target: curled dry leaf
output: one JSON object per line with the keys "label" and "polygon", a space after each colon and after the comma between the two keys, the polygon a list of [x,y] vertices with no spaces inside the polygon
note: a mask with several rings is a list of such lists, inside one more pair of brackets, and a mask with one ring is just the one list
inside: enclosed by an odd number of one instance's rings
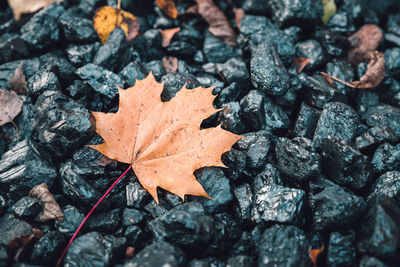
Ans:
{"label": "curled dry leaf", "polygon": [[309,58],[299,57],[294,60],[294,65],[295,63],[297,73],[300,74],[306,66],[308,63],[309,65],[310,60]]}
{"label": "curled dry leaf", "polygon": [[228,44],[232,46],[236,46],[236,34],[229,22],[227,18],[221,11],[214,3],[213,0],[196,0],[198,8],[198,13],[206,20],[209,25],[209,30],[213,35],[222,39]]}
{"label": "curled dry leaf", "polygon": [[38,185],[31,190],[29,194],[29,196],[33,198],[37,198],[41,203],[43,209],[39,216],[40,221],[43,222],[56,219],[59,221],[63,221],[64,219],[64,215],[60,208],[60,207],[56,201],[55,202],[54,196],[50,193],[48,188],[46,184],[42,183],[42,184]]}
{"label": "curled dry leaf", "polygon": [[11,79],[8,85],[10,89],[20,95],[22,95],[26,94],[27,89],[27,85],[26,78],[24,74],[23,67],[23,62],[21,62],[17,67],[12,78]]}
{"label": "curled dry leaf", "polygon": [[13,91],[9,91],[5,89],[0,89],[0,126],[6,124],[4,123],[12,122],[15,117],[21,112],[23,104],[23,100]]}
{"label": "curled dry leaf", "polygon": [[238,29],[240,29],[240,22],[243,17],[244,17],[245,13],[245,11],[241,8],[234,8],[233,10],[235,17],[235,22]]}
{"label": "curled dry leaf", "polygon": [[176,72],[178,68],[178,59],[176,57],[170,56],[166,56],[162,58],[162,65],[164,69],[167,74],[172,72]]}
{"label": "curled dry leaf", "polygon": [[175,4],[174,0],[156,0],[156,2],[158,6],[163,12],[166,15],[173,19],[176,19],[178,16],[178,11]]}
{"label": "curled dry leaf", "polygon": [[110,33],[117,27],[121,27],[124,31],[128,41],[134,39],[139,33],[140,24],[136,17],[132,14],[123,10],[115,8],[108,6],[104,6],[97,9],[95,15],[93,19],[95,29],[102,43],[106,42]]}
{"label": "curled dry leaf", "polygon": [[324,250],[324,245],[321,245],[323,246],[317,249],[313,249],[309,250],[309,255],[311,260],[313,264],[313,267],[316,267],[317,265],[317,261],[319,254],[323,252]]}
{"label": "curled dry leaf", "polygon": [[12,10],[14,16],[16,20],[20,19],[21,15],[33,13],[44,7],[56,2],[60,2],[64,0],[8,0],[9,5]]}
{"label": "curled dry leaf", "polygon": [[176,33],[180,31],[181,28],[179,27],[174,28],[161,30],[159,30],[162,36],[162,47],[168,47],[173,37]]}
{"label": "curled dry leaf", "polygon": [[19,258],[23,253],[25,249],[30,250],[37,241],[44,235],[42,231],[36,228],[32,228],[32,233],[27,234],[23,234],[11,240],[8,247],[10,252],[14,253],[14,260],[18,262]]}
{"label": "curled dry leaf", "polygon": [[198,169],[205,166],[216,166],[225,167],[221,160],[221,154],[230,149],[233,144],[242,137],[224,130],[219,126],[214,128],[200,129],[200,125],[204,119],[219,111],[211,105],[215,97],[212,93],[212,88],[205,88],[199,87],[189,90],[185,86],[168,102],[161,102],[161,94],[163,90],[163,84],[157,82],[151,72],[145,79],[136,81],[135,85],[125,90],[119,87],[119,110],[115,113],[92,112],[96,120],[96,131],[104,140],[103,144],[89,146],[110,158],[131,165],[139,181],[158,203],[157,187],[162,188],[182,198],[187,194],[208,197],[202,186],[196,179],[193,172]]}
{"label": "curled dry leaf", "polygon": [[363,76],[361,77],[359,81],[347,82],[327,74],[321,71],[321,75],[332,85],[333,84],[332,80],[346,85],[353,88],[374,88],[378,86],[382,81],[384,77],[385,73],[385,62],[383,53],[376,51],[366,53],[369,61],[367,70]]}
{"label": "curled dry leaf", "polygon": [[383,37],[383,34],[381,30],[378,26],[371,24],[367,24],[362,27],[355,33],[348,38],[351,45],[351,49],[348,54],[348,61],[354,65],[357,65],[362,62],[368,61],[369,59],[368,53],[376,50]]}

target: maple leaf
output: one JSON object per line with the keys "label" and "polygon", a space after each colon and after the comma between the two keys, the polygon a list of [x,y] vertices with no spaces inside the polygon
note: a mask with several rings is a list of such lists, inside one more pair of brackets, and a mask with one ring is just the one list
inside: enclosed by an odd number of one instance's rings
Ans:
{"label": "maple leaf", "polygon": [[177,195],[183,199],[186,194],[209,197],[195,177],[193,173],[196,169],[207,166],[216,166],[225,167],[221,160],[221,154],[230,149],[232,145],[243,137],[224,130],[219,126],[214,128],[200,129],[200,125],[203,120],[218,111],[212,104],[215,97],[212,93],[212,88],[205,88],[199,87],[189,90],[185,86],[169,102],[162,102],[160,96],[163,89],[163,83],[158,83],[151,73],[145,79],[137,81],[135,85],[125,90],[119,87],[119,110],[115,113],[92,112],[96,120],[96,131],[104,140],[103,144],[89,146],[110,158],[131,165],[141,184],[153,197],[158,203],[157,188],[159,187]]}
{"label": "maple leaf", "polygon": [[28,14],[33,13],[44,7],[56,2],[61,2],[64,0],[8,0],[9,5],[12,10],[14,16],[16,20],[19,20],[22,15],[24,14]]}

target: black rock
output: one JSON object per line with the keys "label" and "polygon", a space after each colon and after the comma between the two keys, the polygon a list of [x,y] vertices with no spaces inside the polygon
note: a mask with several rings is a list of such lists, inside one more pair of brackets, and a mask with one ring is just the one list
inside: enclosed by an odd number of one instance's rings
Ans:
{"label": "black rock", "polygon": [[[355,80],[355,76],[354,71],[350,63],[345,59],[339,59],[334,57],[331,61],[326,64],[326,73],[333,76],[345,81],[350,81]],[[333,83],[338,90],[343,94],[347,96],[352,94],[354,93],[354,89],[347,86],[338,82],[333,81]],[[356,90],[356,95],[366,93],[371,93],[371,91],[361,90]]]}
{"label": "black rock", "polygon": [[320,172],[320,167],[319,160],[320,156],[316,153],[315,149],[311,140],[303,137],[297,137],[291,140],[288,139],[282,140],[277,144],[275,151],[276,153],[277,165],[280,171],[285,174],[293,178],[297,181],[302,182],[306,181],[311,178],[318,175]]}
{"label": "black rock", "polygon": [[113,209],[113,210],[92,215],[91,216],[88,220],[86,224],[86,227],[87,231],[98,231],[104,233],[111,233],[117,230],[119,226],[119,224],[121,220],[121,210],[119,209]]}
{"label": "black rock", "polygon": [[126,208],[123,210],[122,221],[122,225],[126,227],[132,225],[136,225],[142,223],[145,219],[145,217],[146,213],[142,211],[136,209],[130,208]]}
{"label": "black rock", "polygon": [[239,103],[237,102],[230,102],[221,106],[224,108],[219,115],[219,119],[221,122],[221,127],[226,130],[230,131],[237,134],[241,134],[244,133],[246,128],[244,122],[242,121],[241,114],[241,108]]}
{"label": "black rock", "polygon": [[235,187],[233,191],[235,199],[234,204],[234,209],[236,218],[238,219],[241,224],[247,224],[251,222],[251,209],[252,201],[254,197],[250,185],[246,183],[243,183],[242,185]]}
{"label": "black rock", "polygon": [[318,28],[315,33],[316,38],[330,56],[337,57],[342,56],[347,50],[350,46],[349,42],[346,37],[340,34],[333,32],[332,32],[325,28]]}
{"label": "black rock", "polygon": [[135,62],[131,62],[120,71],[118,75],[119,75],[122,80],[129,86],[134,86],[136,81],[137,80],[141,80],[145,78],[147,74],[147,72],[145,68],[137,61],[133,61]]}
{"label": "black rock", "polygon": [[238,83],[234,82],[228,86],[222,89],[219,93],[215,101],[214,102],[218,108],[222,107],[225,104],[235,101],[237,101],[242,92],[243,87],[239,86]]}
{"label": "black rock", "polygon": [[127,201],[126,205],[129,207],[134,208],[141,208],[145,206],[151,199],[151,195],[137,182],[133,183],[128,183],[126,186],[126,191]]}
{"label": "black rock", "polygon": [[362,154],[350,143],[335,137],[329,136],[323,140],[321,146],[322,150],[323,150],[321,163],[323,168],[323,171],[328,178],[340,185],[342,185],[352,189],[361,189],[368,185],[373,177],[373,173],[372,166],[368,157]]}
{"label": "black rock", "polygon": [[389,266],[380,260],[374,257],[369,256],[365,255],[361,258],[359,265],[361,267],[387,267]]}
{"label": "black rock", "polygon": [[54,44],[59,40],[60,30],[59,32],[58,24],[56,18],[44,12],[39,12],[32,17],[21,29],[21,37],[29,47],[36,49],[41,50]]}
{"label": "black rock", "polygon": [[123,267],[144,267],[163,266],[182,267],[186,265],[186,258],[184,253],[178,248],[166,242],[160,241],[150,245],[146,247],[140,252],[132,259],[125,261]]}
{"label": "black rock", "polygon": [[268,8],[268,3],[262,0],[244,0],[243,5],[242,3],[242,8],[246,13],[247,14],[258,14],[263,15],[267,14]]}
{"label": "black rock", "polygon": [[1,39],[0,44],[0,63],[3,63],[22,58],[27,57],[29,53],[28,50],[27,46],[25,42],[20,36],[16,35],[17,36],[1,36],[5,39]]}
{"label": "black rock", "polygon": [[393,143],[400,139],[399,138],[399,137],[394,134],[391,128],[372,127],[366,132],[362,135],[356,138],[355,145],[356,143],[357,148],[364,152],[374,151],[373,150],[379,145],[385,142]]}
{"label": "black rock", "polygon": [[110,34],[107,40],[98,50],[93,60],[94,64],[105,68],[111,71],[115,72],[119,72],[131,59],[131,55],[129,47],[127,42],[125,33],[122,29],[118,27]]}
{"label": "black rock", "polygon": [[257,130],[262,130],[265,126],[265,108],[264,110],[265,99],[264,95],[260,92],[256,90],[251,90],[246,96],[241,99],[240,103],[243,114],[243,116],[248,124],[250,124],[252,129]]}
{"label": "black rock", "polygon": [[305,191],[298,189],[285,187],[277,185],[263,186],[255,195],[252,205],[251,216],[258,223],[263,221],[268,222],[273,222],[288,223],[300,225],[304,224],[304,211]]}
{"label": "black rock", "polygon": [[34,140],[38,142],[40,146],[51,153],[56,157],[63,157],[69,155],[75,150],[87,142],[94,132],[94,125],[93,118],[89,111],[76,102],[71,99],[69,99],[58,91],[46,91],[38,97],[35,107]]}
{"label": "black rock", "polygon": [[398,252],[400,236],[399,220],[400,216],[400,209],[394,202],[387,198],[383,198],[375,202],[371,207],[363,220],[363,223],[360,230],[359,229],[357,244],[358,251],[364,253],[386,260],[394,260],[397,258],[398,263]]}
{"label": "black rock", "polygon": [[253,86],[264,93],[276,96],[284,95],[289,88],[289,77],[287,71],[283,65],[282,61],[277,53],[275,45],[268,41],[266,41],[253,49],[250,64],[250,75]]}
{"label": "black rock", "polygon": [[393,146],[387,143],[383,143],[385,144],[380,145],[374,154],[371,162],[374,168],[377,172],[382,173],[386,171],[395,170],[400,170],[400,144]]}
{"label": "black rock", "polygon": [[352,17],[347,14],[347,11],[345,6],[343,4],[343,8],[339,8],[339,9],[329,20],[327,24],[328,29],[331,31],[336,33],[353,32],[356,30],[354,26]]}
{"label": "black rock", "polygon": [[382,128],[390,127],[394,133],[398,136],[400,136],[400,108],[389,105],[383,104],[378,105],[369,108],[362,117],[366,124],[371,127],[378,126]]}
{"label": "black rock", "polygon": [[396,203],[398,205],[400,205],[400,172],[398,171],[388,171],[380,176],[372,186],[371,189],[370,193],[367,198],[367,201],[370,201],[386,197],[392,198]]}
{"label": "black rock", "polygon": [[80,67],[86,64],[91,63],[93,59],[96,52],[100,46],[99,42],[93,44],[88,44],[72,46],[68,47],[65,51],[69,61],[75,66]]}
{"label": "black rock", "polygon": [[313,138],[314,132],[321,112],[320,110],[315,108],[303,101],[300,106],[300,108],[296,121],[294,129],[294,135],[298,137],[303,137],[311,139]]}
{"label": "black rock", "polygon": [[43,93],[45,91],[59,91],[61,87],[58,78],[56,74],[57,70],[51,66],[47,65],[40,67],[39,71],[34,74],[27,82],[27,91],[28,95],[32,96],[37,97]]}
{"label": "black rock", "polygon": [[351,231],[344,232],[332,232],[330,233],[326,263],[329,266],[356,266],[356,255],[357,257],[356,249],[354,245],[356,237],[355,232]]}
{"label": "black rock", "polygon": [[8,246],[10,242],[10,241],[23,234],[30,234],[32,231],[32,227],[26,222],[18,219],[13,216],[15,215],[9,214],[4,214],[0,219],[0,245],[3,245]]}
{"label": "black rock", "polygon": [[246,64],[242,58],[232,58],[227,61],[223,64],[222,63],[221,68],[220,70],[226,82],[230,84],[234,82],[236,82],[242,85],[246,85],[246,84],[249,79],[249,74],[247,69]]}
{"label": "black rock", "polygon": [[386,69],[391,75],[396,76],[400,74],[400,70],[399,72],[400,66],[400,59],[399,61],[400,55],[400,47],[396,47],[394,48],[393,48],[385,50],[385,65]]}
{"label": "black rock", "polygon": [[283,184],[280,173],[277,168],[276,168],[272,165],[268,163],[268,164],[265,165],[264,169],[259,172],[256,176],[252,178],[251,182],[251,186],[254,193],[255,192],[259,191],[262,187],[270,185],[283,185]]}
{"label": "black rock", "polygon": [[306,65],[306,69],[309,68],[314,68],[321,65],[325,63],[327,59],[326,53],[322,47],[319,42],[313,39],[308,39],[308,40],[301,42],[297,43],[296,46],[296,53],[297,57],[302,57],[310,59],[310,62]]}
{"label": "black rock", "polygon": [[88,19],[76,16],[70,12],[65,12],[59,17],[58,21],[61,28],[66,41],[83,43],[95,41],[97,39],[97,35],[95,31],[94,26],[92,21]]}
{"label": "black rock", "polygon": [[160,81],[162,76],[165,75],[165,71],[163,67],[162,62],[161,60],[153,60],[149,62],[145,63],[144,66],[147,74],[148,73],[151,71],[157,81]]}
{"label": "black rock", "polygon": [[1,194],[0,197],[0,216],[2,216],[5,212],[7,207],[8,207],[7,203],[5,199]]}
{"label": "black rock", "polygon": [[3,267],[7,267],[8,265],[8,259],[7,246],[3,245],[1,245],[0,248],[0,266]]}
{"label": "black rock", "polygon": [[253,258],[248,256],[239,255],[239,256],[232,257],[227,260],[226,267],[249,267],[253,266]]}
{"label": "black rock", "polygon": [[274,21],[281,25],[286,25],[295,24],[300,22],[307,26],[314,23],[319,22],[323,14],[323,8],[322,3],[315,1],[309,0],[305,0],[297,1],[294,5],[294,3],[288,0],[281,1],[277,0],[270,0],[268,6],[271,13]]}
{"label": "black rock", "polygon": [[[53,69],[53,68],[57,70],[57,77],[58,77],[61,84],[62,85],[66,86],[72,83],[77,77],[75,74],[76,70],[76,69],[67,59],[62,56],[56,54],[50,53],[49,53],[40,57],[40,66],[47,65],[52,67],[49,68]],[[29,62],[25,63],[28,64]]]}
{"label": "black rock", "polygon": [[394,79],[393,78],[390,87],[381,95],[380,96],[383,102],[393,105],[397,107],[400,107],[400,82]]}
{"label": "black rock", "polygon": [[294,226],[277,224],[265,230],[261,237],[259,244],[259,249],[258,266],[297,266],[305,267],[311,264],[308,253],[308,242],[305,233],[300,229]]}
{"label": "black rock", "polygon": [[168,210],[164,207],[158,204],[153,200],[144,207],[144,209],[150,213],[150,214],[154,219],[159,217],[165,214]]}
{"label": "black rock", "polygon": [[363,214],[367,207],[367,205],[364,199],[351,193],[336,185],[332,185],[324,189],[319,193],[314,196],[314,213],[313,220],[315,229],[319,230],[330,229],[342,229],[352,223],[356,222]]}
{"label": "black rock", "polygon": [[84,219],[84,214],[80,213],[78,209],[72,206],[68,205],[64,207],[63,208],[64,219],[62,222],[58,221],[55,222],[55,225],[58,231],[59,232],[66,235],[71,236],[73,235],[75,231]]}
{"label": "black rock", "polygon": [[134,248],[140,247],[144,237],[143,230],[142,232],[141,228],[136,225],[131,225],[126,228],[126,229],[123,236],[127,239],[127,243],[129,246],[136,247]]}
{"label": "black rock", "polygon": [[124,82],[118,75],[99,66],[90,63],[78,69],[76,73],[80,78],[92,87],[94,91],[99,93],[109,99],[113,99],[118,93],[117,86],[124,87]]}
{"label": "black rock", "polygon": [[[197,51],[201,51],[201,44],[206,43],[202,41],[204,37],[197,27],[194,27],[187,24],[181,26],[181,30],[174,35],[169,46],[165,48],[167,52],[180,57],[186,57],[191,59],[196,52]],[[230,47],[219,43],[215,46],[218,46],[230,49],[230,52],[234,50]],[[210,51],[217,48],[208,47],[210,53],[214,53],[218,51]],[[209,46],[212,46],[211,41],[209,39]]]}
{"label": "black rock", "polygon": [[188,89],[192,89],[197,87],[201,85],[200,84],[196,79],[196,77],[190,74],[174,73],[171,73],[167,74],[162,77],[162,81],[164,82],[164,88],[162,93],[161,94],[161,100],[165,102],[171,100],[176,94],[184,85]]}
{"label": "black rock", "polygon": [[50,189],[54,183],[57,173],[52,164],[43,159],[34,146],[28,140],[24,140],[15,145],[10,150],[3,154],[0,160],[0,184],[1,186],[0,191],[6,195],[8,199],[17,200],[27,195],[32,188],[42,183],[46,183]]}
{"label": "black rock", "polygon": [[42,209],[40,202],[35,198],[32,198],[28,196],[25,196],[11,206],[11,210],[16,216],[21,217],[31,217],[32,220]]}
{"label": "black rock", "polygon": [[[290,120],[288,116],[284,110],[278,105],[272,102],[271,98],[267,97],[266,97],[264,102],[265,120],[265,129],[268,130],[275,132],[281,130],[287,129],[290,125]],[[275,102],[280,103],[280,99]],[[285,96],[290,92],[288,90]]]}
{"label": "black rock", "polygon": [[236,54],[235,48],[229,45],[221,39],[212,35],[210,32],[206,31],[205,36],[203,47],[203,52],[208,62],[218,63],[222,63],[235,56]]}
{"label": "black rock", "polygon": [[349,106],[343,103],[337,102],[332,102],[324,105],[324,108],[318,121],[314,135],[314,143],[317,148],[321,145],[323,139],[329,136],[335,136],[339,138],[347,141],[351,141],[355,136],[359,123],[359,118],[357,113]]}
{"label": "black rock", "polygon": [[36,264],[51,266],[55,265],[59,256],[62,252],[66,245],[67,241],[65,236],[55,231],[47,233],[42,237],[39,240],[34,246],[32,251],[31,258],[32,262]]}

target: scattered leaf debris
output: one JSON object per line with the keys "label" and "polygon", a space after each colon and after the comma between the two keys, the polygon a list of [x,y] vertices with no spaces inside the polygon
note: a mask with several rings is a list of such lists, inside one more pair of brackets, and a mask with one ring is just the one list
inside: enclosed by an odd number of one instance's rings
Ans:
{"label": "scattered leaf debris", "polygon": [[9,122],[13,123],[13,119],[21,112],[23,104],[23,100],[13,91],[9,91],[5,89],[0,89],[0,126],[5,124]]}
{"label": "scattered leaf debris", "polygon": [[46,222],[47,221],[56,219],[60,222],[64,220],[64,215],[60,207],[56,201],[55,201],[54,197],[50,192],[46,184],[42,183],[42,184],[38,185],[32,189],[29,193],[29,196],[33,198],[37,198],[40,202],[42,206],[43,209],[39,216],[39,220],[42,222]]}
{"label": "scattered leaf debris", "polygon": [[309,58],[299,57],[294,60],[295,67],[296,65],[296,70],[298,74],[302,73],[303,69],[308,65],[306,64],[309,64],[311,60]]}
{"label": "scattered leaf debris", "polygon": [[313,267],[316,267],[317,265],[317,261],[318,257],[324,250],[324,246],[323,244],[320,248],[314,249],[310,249],[309,251],[309,255],[311,260],[313,264]]}
{"label": "scattered leaf debris", "polygon": [[23,62],[21,62],[17,67],[15,70],[14,74],[10,81],[8,85],[10,89],[20,95],[25,95],[27,91],[27,85],[26,78],[24,74],[23,66]]}
{"label": "scattered leaf debris", "polygon": [[174,72],[177,72],[178,68],[178,60],[176,57],[170,56],[164,56],[162,59],[162,64],[163,68],[166,73],[166,74]]}
{"label": "scattered leaf debris", "polygon": [[240,23],[241,19],[245,16],[245,11],[241,8],[234,8],[233,10],[235,17],[235,22],[238,29],[240,29]]}
{"label": "scattered leaf debris", "polygon": [[64,0],[8,0],[9,5],[11,9],[16,20],[19,20],[23,14],[30,14],[35,12],[39,10],[44,7],[56,2],[61,2]]}
{"label": "scattered leaf debris", "polygon": [[156,0],[156,2],[158,6],[163,12],[164,14],[173,19],[176,19],[178,16],[178,11],[175,4],[174,0]]}
{"label": "scattered leaf debris", "polygon": [[25,251],[30,250],[37,241],[44,235],[42,231],[36,228],[32,228],[32,233],[27,234],[23,234],[17,237],[10,241],[8,248],[14,255],[14,260],[18,262],[20,257],[24,254]]}
{"label": "scattered leaf debris", "polygon": [[160,32],[162,36],[162,47],[167,47],[169,46],[172,39],[176,33],[180,31],[181,28],[179,27],[175,27],[177,28],[172,28],[168,29],[160,30]]}
{"label": "scattered leaf debris", "polygon": [[382,30],[378,26],[371,24],[367,24],[362,27],[355,33],[348,38],[351,46],[351,49],[348,54],[348,59],[350,63],[354,65],[358,65],[359,63],[369,61],[369,57],[368,53],[376,50],[383,37]]}
{"label": "scattered leaf debris", "polygon": [[112,166],[116,167],[117,165],[117,161],[111,159],[105,156],[103,156],[95,163],[98,165],[104,167],[111,164]]}

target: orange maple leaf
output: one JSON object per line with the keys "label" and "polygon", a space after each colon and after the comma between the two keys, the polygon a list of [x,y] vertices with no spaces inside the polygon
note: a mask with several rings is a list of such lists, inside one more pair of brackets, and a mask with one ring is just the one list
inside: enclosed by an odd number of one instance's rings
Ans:
{"label": "orange maple leaf", "polygon": [[217,111],[212,104],[215,97],[212,93],[212,88],[205,88],[199,87],[189,90],[185,86],[168,102],[162,102],[160,96],[163,89],[163,83],[158,83],[151,73],[144,79],[137,81],[134,86],[124,90],[119,87],[119,110],[115,113],[92,112],[96,120],[96,131],[104,140],[103,144],[89,146],[110,158],[131,165],[141,184],[153,197],[158,203],[157,187],[160,187],[183,198],[188,194],[209,197],[193,174],[195,170],[205,166],[218,166],[225,167],[221,160],[221,154],[230,149],[232,145],[243,137],[224,130],[219,126],[214,128],[200,129],[200,125],[203,120]]}

